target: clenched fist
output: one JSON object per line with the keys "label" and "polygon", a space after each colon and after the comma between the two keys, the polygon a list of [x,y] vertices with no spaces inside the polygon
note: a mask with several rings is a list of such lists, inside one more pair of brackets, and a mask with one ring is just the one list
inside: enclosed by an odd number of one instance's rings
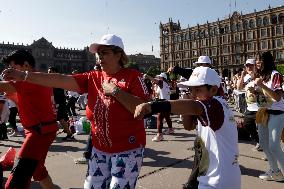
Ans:
{"label": "clenched fist", "polygon": [[152,112],[151,107],[151,105],[147,103],[143,103],[137,106],[136,107],[134,115],[134,118],[139,119],[143,119],[145,115],[147,115],[151,113]]}

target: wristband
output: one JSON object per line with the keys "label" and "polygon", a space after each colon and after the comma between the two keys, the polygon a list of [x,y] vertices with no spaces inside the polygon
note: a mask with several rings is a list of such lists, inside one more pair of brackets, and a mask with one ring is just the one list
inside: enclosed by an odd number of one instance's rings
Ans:
{"label": "wristband", "polygon": [[29,73],[28,71],[23,72],[25,73],[23,80],[24,81],[26,81],[28,77]]}
{"label": "wristband", "polygon": [[164,112],[169,112],[170,114],[171,110],[171,103],[168,101],[152,101],[147,103],[151,105],[151,114],[154,114]]}
{"label": "wristband", "polygon": [[115,87],[115,88],[112,92],[112,96],[114,96],[114,97],[119,93],[121,89],[119,87]]}

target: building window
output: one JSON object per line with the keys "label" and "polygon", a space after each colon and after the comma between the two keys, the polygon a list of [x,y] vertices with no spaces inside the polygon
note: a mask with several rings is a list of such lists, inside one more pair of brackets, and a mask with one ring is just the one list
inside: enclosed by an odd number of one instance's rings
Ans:
{"label": "building window", "polygon": [[194,38],[197,39],[198,39],[199,35],[197,31],[195,31],[194,34]]}
{"label": "building window", "polygon": [[193,56],[197,56],[197,51],[195,50],[192,51]]}
{"label": "building window", "polygon": [[277,51],[276,54],[276,58],[277,60],[281,60],[284,59],[283,51]]}
{"label": "building window", "polygon": [[262,18],[260,17],[258,17],[256,21],[256,23],[258,27],[262,26]]}
{"label": "building window", "polygon": [[206,46],[206,40],[204,39],[201,40],[201,45],[202,47]]}
{"label": "building window", "polygon": [[243,28],[246,29],[248,29],[248,21],[246,20],[244,20],[243,24]]}
{"label": "building window", "polygon": [[227,54],[228,52],[229,54],[229,47],[227,46],[223,46],[223,53]]}
{"label": "building window", "polygon": [[283,39],[279,38],[281,39],[276,39],[275,42],[276,48],[282,48],[283,46]]}
{"label": "building window", "polygon": [[254,49],[254,43],[253,42],[249,42],[248,45],[248,51],[253,51]]}
{"label": "building window", "polygon": [[247,39],[249,40],[253,39],[253,31],[248,31],[247,34]]}
{"label": "building window", "polygon": [[209,34],[208,30],[205,30],[205,36],[206,38],[210,35]]}
{"label": "building window", "polygon": [[261,29],[260,33],[261,37],[267,37],[267,29],[263,28],[265,29]]}
{"label": "building window", "polygon": [[214,36],[215,34],[214,33],[214,29],[212,28],[210,28],[209,31],[210,36]]}
{"label": "building window", "polygon": [[178,52],[176,55],[176,59],[179,59],[180,58],[180,54]]}
{"label": "building window", "polygon": [[212,48],[211,50],[212,56],[218,55],[217,54],[217,48]]}
{"label": "building window", "polygon": [[223,65],[228,65],[229,63],[229,58],[225,56],[224,58],[223,56]]}
{"label": "building window", "polygon": [[220,27],[222,28],[219,28],[219,32],[220,34],[224,34],[224,30],[225,32],[224,28]]}
{"label": "building window", "polygon": [[229,36],[225,35],[221,38],[223,38],[223,43],[228,43],[228,37]]}
{"label": "building window", "polygon": [[225,25],[224,29],[226,34],[227,33],[229,32],[229,26],[227,25]]}
{"label": "building window", "polygon": [[277,26],[275,27],[276,35],[282,35],[283,31],[282,33],[282,26],[278,25],[280,26]]}
{"label": "building window", "polygon": [[277,24],[277,16],[276,15],[272,15],[271,18],[271,23],[273,24]]}
{"label": "building window", "polygon": [[217,38],[215,37],[213,38],[212,39],[212,45],[217,45]]}
{"label": "building window", "polygon": [[218,33],[218,28],[216,27],[214,27],[214,34],[217,35]]}
{"label": "building window", "polygon": [[195,41],[193,42],[192,43],[192,48],[196,48],[197,46],[197,42]]}
{"label": "building window", "polygon": [[236,53],[240,53],[241,51],[241,45],[237,44],[236,43],[235,49],[236,47],[235,51],[236,49]]}
{"label": "building window", "polygon": [[249,26],[250,28],[254,28],[255,27],[255,23],[254,19],[250,19],[252,20],[249,20]]}
{"label": "building window", "polygon": [[205,34],[204,35],[204,30],[200,32],[200,37],[203,38],[204,38]]}
{"label": "building window", "polygon": [[282,13],[280,13],[278,17],[278,20],[280,24],[284,23],[284,14]]}
{"label": "building window", "polygon": [[268,42],[266,41],[261,41],[261,49],[267,49],[268,47]]}
{"label": "building window", "polygon": [[241,56],[240,55],[236,55],[235,57],[237,65],[238,64],[240,64],[241,60]]}
{"label": "building window", "polygon": [[235,34],[235,41],[238,42],[240,41],[240,34]]}
{"label": "building window", "polygon": [[174,36],[173,41],[176,42],[177,40],[177,36]]}
{"label": "building window", "polygon": [[242,26],[241,23],[237,23],[236,27],[237,31],[241,31],[242,30]]}
{"label": "building window", "polygon": [[269,21],[268,17],[265,16],[263,19],[263,25],[265,26],[269,25]]}
{"label": "building window", "polygon": [[231,29],[234,33],[236,30],[236,24],[232,24],[231,27]]}

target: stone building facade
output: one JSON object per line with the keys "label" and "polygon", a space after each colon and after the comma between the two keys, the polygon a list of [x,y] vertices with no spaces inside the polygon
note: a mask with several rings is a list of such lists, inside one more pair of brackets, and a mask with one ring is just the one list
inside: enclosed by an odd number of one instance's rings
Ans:
{"label": "stone building facade", "polygon": [[[19,44],[9,43],[0,43],[0,61],[2,57],[7,55],[11,52],[15,50],[22,49],[26,49],[32,53],[36,61],[36,70],[38,71],[47,72],[48,67],[51,66],[57,67],[60,72],[63,73],[69,74],[76,69],[79,73],[87,71],[92,70],[96,62],[95,56],[90,53],[87,46],[83,50],[64,48],[55,48],[52,43],[47,41],[45,38],[42,38],[36,41],[35,41],[30,45]],[[0,69],[4,69],[4,65],[2,63]]]}
{"label": "stone building facade", "polygon": [[257,52],[271,51],[275,57],[276,63],[284,63],[284,6],[273,8],[269,6],[268,9],[247,14],[236,12],[222,20],[218,19],[217,21],[203,24],[199,24],[195,26],[182,29],[179,22],[175,23],[170,18],[168,23],[160,24],[160,41],[161,69],[166,70],[172,66],[178,65],[182,67],[193,67],[193,64],[200,55],[208,55],[213,62],[214,68],[219,70],[221,74],[230,77],[235,70],[243,65],[247,58],[255,57]]}
{"label": "stone building facade", "polygon": [[152,68],[156,68],[160,69],[160,58],[157,58],[153,55],[145,55],[143,54],[140,53],[132,55],[128,55],[129,62],[136,63],[139,68],[139,70],[143,72],[147,72],[148,69]]}

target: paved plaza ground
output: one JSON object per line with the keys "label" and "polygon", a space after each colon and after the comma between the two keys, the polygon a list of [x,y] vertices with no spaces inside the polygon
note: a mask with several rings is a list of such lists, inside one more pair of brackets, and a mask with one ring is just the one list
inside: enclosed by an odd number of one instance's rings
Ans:
{"label": "paved plaza ground", "polygon": [[[177,116],[173,116],[175,131],[174,135],[165,136],[165,140],[157,143],[150,141],[157,131],[152,129],[147,129],[147,143],[144,161],[137,185],[137,189],[181,189],[183,183],[185,183],[190,173],[193,161],[193,156],[194,152],[191,150],[195,136],[194,131],[190,132],[186,131],[182,128],[182,125],[177,123]],[[86,143],[87,135],[76,135],[76,141],[68,142],[64,142],[60,139],[66,135],[60,134],[54,142],[48,154],[46,165],[49,172],[57,188],[66,189],[82,189],[87,167],[86,165],[79,165],[74,163],[74,159],[82,156],[83,149]],[[240,156],[239,161],[241,166],[242,178],[242,189],[280,189],[284,188],[284,183],[270,181],[261,181],[257,176],[267,169],[267,162],[261,159],[265,155],[261,152],[255,152],[250,149],[254,146],[251,142],[241,141],[239,143]],[[18,149],[23,141],[23,137],[11,137],[9,141],[0,141],[0,152],[5,152],[10,147],[14,147]],[[32,182],[31,189],[36,189],[40,188],[37,182]],[[10,171],[5,171],[3,176],[7,177]],[[85,112],[79,112],[83,115]]]}

